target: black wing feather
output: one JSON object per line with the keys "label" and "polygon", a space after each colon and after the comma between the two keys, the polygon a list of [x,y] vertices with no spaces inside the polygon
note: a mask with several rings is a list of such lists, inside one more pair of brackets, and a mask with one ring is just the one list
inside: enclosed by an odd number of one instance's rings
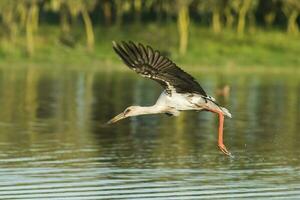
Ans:
{"label": "black wing feather", "polygon": [[139,43],[138,45],[130,41],[128,43],[123,41],[121,45],[113,41],[113,48],[127,66],[143,76],[154,80],[161,84],[165,88],[172,91],[172,87],[179,93],[197,93],[207,97],[207,95],[200,85],[192,76],[185,72],[181,69],[174,63],[166,57],[161,55],[159,51],[155,50],[155,51],[149,46],[145,46]]}

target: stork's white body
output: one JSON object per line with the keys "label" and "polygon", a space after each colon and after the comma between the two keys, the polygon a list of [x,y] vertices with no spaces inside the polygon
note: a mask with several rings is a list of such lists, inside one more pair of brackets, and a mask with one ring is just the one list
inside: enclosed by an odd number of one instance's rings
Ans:
{"label": "stork's white body", "polygon": [[180,111],[189,110],[195,110],[200,111],[207,108],[221,111],[225,115],[229,117],[231,117],[231,115],[228,111],[228,110],[215,104],[212,97],[206,99],[201,95],[194,93],[177,93],[176,91],[172,91],[171,95],[166,92],[166,90],[164,90],[159,97],[155,105],[154,104],[155,109],[161,109],[167,113],[177,116],[180,114]]}

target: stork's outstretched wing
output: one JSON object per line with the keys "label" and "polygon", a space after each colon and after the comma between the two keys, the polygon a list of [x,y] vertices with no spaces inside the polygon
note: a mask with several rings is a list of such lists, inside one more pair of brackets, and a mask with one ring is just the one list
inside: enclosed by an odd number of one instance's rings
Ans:
{"label": "stork's outstretched wing", "polygon": [[207,95],[206,93],[199,84],[193,77],[176,66],[176,64],[166,57],[162,56],[159,51],[155,50],[155,51],[149,46],[146,47],[140,43],[137,45],[130,41],[128,43],[124,41],[120,44],[113,42],[113,47],[115,51],[121,58],[128,67],[144,77],[149,78],[158,82],[166,89],[172,91],[174,88],[176,92],[181,93],[197,93],[202,95],[206,97]]}

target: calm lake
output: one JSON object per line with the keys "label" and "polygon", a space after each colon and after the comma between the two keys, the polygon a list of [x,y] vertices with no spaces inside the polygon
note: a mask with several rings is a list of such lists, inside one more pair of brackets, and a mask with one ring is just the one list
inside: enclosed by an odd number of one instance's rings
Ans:
{"label": "calm lake", "polygon": [[[93,70],[55,69],[50,70],[37,67],[30,68],[0,69],[0,199],[159,199],[230,199],[234,198],[267,199],[300,199],[300,81],[299,74],[292,75],[280,74],[276,75],[260,74],[252,74],[192,73],[210,95],[215,96],[219,103],[228,108],[233,115],[232,119],[225,118],[225,144],[235,158],[230,158],[222,154],[217,147],[218,115],[206,112],[186,112],[177,117],[169,117],[165,115],[144,116],[127,119],[109,127],[103,126],[104,123],[130,105],[149,105],[155,102],[161,91],[160,86],[154,82],[144,79],[129,71],[119,72],[109,72]],[[217,91],[226,85],[230,85],[230,93],[228,97],[217,96]]]}

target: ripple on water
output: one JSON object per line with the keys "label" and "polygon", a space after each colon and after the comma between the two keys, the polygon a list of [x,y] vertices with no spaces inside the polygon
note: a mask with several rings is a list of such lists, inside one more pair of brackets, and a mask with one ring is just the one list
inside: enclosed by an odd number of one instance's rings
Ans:
{"label": "ripple on water", "polygon": [[[203,199],[208,198],[212,199],[227,198],[285,198],[290,199],[299,197],[300,193],[300,184],[296,182],[287,185],[281,184],[275,184],[270,180],[266,179],[258,180],[252,180],[248,178],[254,171],[248,170],[217,171],[206,169],[143,169],[101,168],[64,168],[60,169],[54,168],[17,168],[13,169],[0,169],[1,180],[0,187],[0,195],[2,199],[41,199],[45,198],[62,199],[145,199]],[[274,173],[275,168],[271,170],[263,169],[257,173]],[[291,170],[291,169],[277,169],[278,174]]]}

